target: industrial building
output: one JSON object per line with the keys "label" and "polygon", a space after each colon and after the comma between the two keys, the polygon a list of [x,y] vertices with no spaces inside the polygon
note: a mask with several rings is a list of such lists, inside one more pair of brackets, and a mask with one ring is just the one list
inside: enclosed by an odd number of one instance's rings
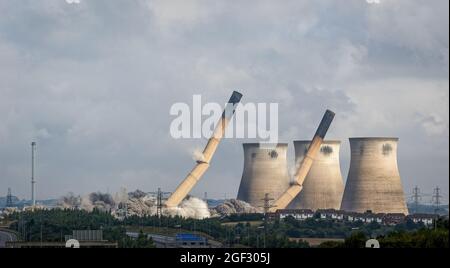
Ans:
{"label": "industrial building", "polygon": [[400,176],[397,164],[397,150],[398,138],[374,137],[369,138],[350,138],[351,159],[349,171],[341,206],[341,210],[356,212],[372,211],[374,213],[401,213],[407,216],[408,212],[406,204]]}
{"label": "industrial building", "polygon": [[262,208],[264,205],[264,200],[266,193],[272,199],[277,199],[289,186],[290,179],[288,174],[287,161],[287,152],[288,144],[284,143],[273,144],[253,143],[243,143],[244,155],[244,167],[241,181],[238,193],[237,199],[250,203],[253,207]]}
{"label": "industrial building", "polygon": [[[340,208],[344,187],[340,167],[339,154],[341,142],[336,140],[335,141],[327,140],[323,142],[311,168],[303,184],[303,189],[291,203],[288,208],[295,209],[309,209],[313,210],[324,209],[338,209]],[[294,141],[295,155],[297,165],[302,162],[310,145],[310,141],[302,140],[300,141]]]}
{"label": "industrial building", "polygon": [[192,247],[199,248],[204,247],[208,247],[208,239],[205,237],[196,234],[186,233],[178,233],[180,234],[176,234],[175,239],[177,247],[186,248]]}

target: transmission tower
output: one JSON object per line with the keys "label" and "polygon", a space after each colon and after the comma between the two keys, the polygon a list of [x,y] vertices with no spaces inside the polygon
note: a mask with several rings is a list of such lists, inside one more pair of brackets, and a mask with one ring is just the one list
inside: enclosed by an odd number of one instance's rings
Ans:
{"label": "transmission tower", "polygon": [[267,226],[268,218],[268,213],[271,208],[274,207],[274,206],[270,204],[270,201],[272,201],[275,199],[269,197],[269,193],[265,193],[265,197],[262,199],[264,202],[264,239],[264,249],[266,246],[266,240],[267,230],[268,224]]}
{"label": "transmission tower", "polygon": [[12,198],[11,188],[8,188],[7,198],[6,203],[6,207],[13,207],[13,203]]}
{"label": "transmission tower", "polygon": [[422,198],[422,196],[420,192],[420,190],[418,186],[415,186],[413,189],[412,195],[412,199],[414,207],[414,213],[418,213],[419,209],[420,202]]}
{"label": "transmission tower", "polygon": [[157,214],[158,218],[160,218],[162,214],[162,206],[163,208],[162,199],[162,193],[160,188],[158,188],[157,197]]}
{"label": "transmission tower", "polygon": [[439,217],[439,207],[441,203],[441,200],[442,196],[440,193],[440,188],[438,187],[436,187],[433,192],[432,202],[435,208],[435,230],[437,227],[437,221]]}
{"label": "transmission tower", "polygon": [[441,205],[441,201],[442,195],[440,193],[440,188],[438,187],[436,187],[433,192],[432,202],[435,207],[436,214],[439,209],[440,203]]}
{"label": "transmission tower", "polygon": [[35,157],[36,151],[36,142],[33,141],[31,144],[32,150],[31,155],[32,159],[31,164],[31,206],[33,207],[36,205],[35,187],[36,182],[35,177],[35,167],[36,155]]}
{"label": "transmission tower", "polygon": [[269,193],[265,193],[265,197],[262,199],[260,199],[264,201],[264,207],[263,205],[264,213],[265,214],[267,214],[268,210],[274,206],[270,205],[270,201],[272,201],[275,199],[269,197]]}

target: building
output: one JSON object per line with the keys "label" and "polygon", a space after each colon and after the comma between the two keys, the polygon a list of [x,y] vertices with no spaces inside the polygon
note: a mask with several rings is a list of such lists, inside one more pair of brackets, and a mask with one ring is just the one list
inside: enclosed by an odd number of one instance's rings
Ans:
{"label": "building", "polygon": [[183,247],[190,248],[195,248],[208,247],[208,239],[205,237],[196,234],[184,233],[180,233],[175,235],[175,242],[178,247],[185,248]]}
{"label": "building", "polygon": [[[30,242],[16,241],[10,242],[12,241],[7,241],[5,244],[6,248],[66,248],[66,242]],[[118,243],[116,242],[100,241],[82,241],[78,244],[80,244],[80,248],[118,248]]]}
{"label": "building", "polygon": [[54,242],[38,241],[34,242],[16,241],[10,241],[6,242],[6,247],[9,248],[67,248],[66,242],[73,239],[78,240],[80,248],[118,248],[118,242],[110,242],[103,239],[103,235],[102,230],[74,230],[71,235],[65,235],[65,242]]}
{"label": "building", "polygon": [[350,167],[341,206],[341,210],[363,213],[369,209],[374,213],[399,213],[407,215],[408,213],[401,181],[397,165],[397,138],[378,138],[350,138],[351,156]]}
{"label": "building", "polygon": [[345,216],[345,212],[343,211],[332,209],[320,209],[315,212],[319,215],[319,218],[324,219],[343,220],[344,220]]}
{"label": "building", "polygon": [[101,230],[73,230],[72,233],[72,235],[66,235],[65,238],[66,241],[70,239],[74,239],[80,241],[104,241],[103,236],[103,231]]}
{"label": "building", "polygon": [[383,219],[383,224],[388,225],[392,225],[390,226],[396,225],[402,223],[404,223],[406,218],[406,215],[402,213],[386,213]]}
{"label": "building", "polygon": [[[340,145],[340,141],[336,141],[326,140],[321,144],[320,149],[303,184],[303,189],[291,203],[288,208],[299,209],[310,209],[314,210],[323,209],[340,209],[344,186],[341,173],[339,157]],[[303,141],[294,141],[296,162],[296,166],[302,162],[309,147],[310,141],[301,140]]]}
{"label": "building", "polygon": [[432,214],[426,214],[420,213],[422,214],[413,214],[408,216],[407,219],[413,220],[412,221],[417,224],[420,223],[421,223],[427,226],[433,225],[436,215]]}
{"label": "building", "polygon": [[243,144],[244,154],[244,167],[241,181],[238,193],[237,199],[244,201],[255,207],[260,208],[264,207],[264,203],[265,195],[268,194],[269,198],[276,200],[289,186],[290,178],[288,174],[287,163],[287,151],[288,145],[285,143],[273,144],[248,143]]}
{"label": "building", "polygon": [[304,220],[315,217],[314,216],[314,211],[313,211],[309,209],[284,209],[280,210],[277,210],[276,214],[277,214],[279,219],[283,219],[289,216],[290,216],[298,220]]}

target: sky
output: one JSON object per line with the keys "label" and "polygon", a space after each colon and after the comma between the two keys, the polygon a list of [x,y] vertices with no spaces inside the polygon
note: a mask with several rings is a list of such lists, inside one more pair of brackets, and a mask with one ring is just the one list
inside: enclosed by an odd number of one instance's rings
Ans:
{"label": "sky", "polygon": [[[289,143],[289,160],[293,161],[293,140],[310,139],[325,109],[332,109],[337,115],[326,137],[341,140],[341,168],[345,181],[350,159],[348,138],[362,136],[399,136],[398,163],[405,193],[408,197],[417,184],[425,194],[431,194],[436,186],[440,186],[448,203],[449,172],[449,0],[358,0],[284,1],[256,0],[243,1],[159,0],[0,0],[0,140],[0,195],[6,195],[8,186],[20,198],[30,198],[30,142],[37,141],[37,198],[57,198],[69,192],[81,194],[97,191],[114,193],[120,189],[154,191],[159,188],[172,192],[193,166],[192,152],[204,146],[207,139],[173,139],[169,132],[173,116],[169,113],[171,105],[177,102],[192,103],[192,95],[201,93],[203,101],[224,103],[234,89],[243,93],[243,102],[274,102],[279,104],[279,141]],[[193,195],[219,198],[236,196],[243,169],[243,143],[249,140],[226,139],[220,145],[209,170],[193,190]],[[424,196],[423,201],[428,202],[431,196]]]}

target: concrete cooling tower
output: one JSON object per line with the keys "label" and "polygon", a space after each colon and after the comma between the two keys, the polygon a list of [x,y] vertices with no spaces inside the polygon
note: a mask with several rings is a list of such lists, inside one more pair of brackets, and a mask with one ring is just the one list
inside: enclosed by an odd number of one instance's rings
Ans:
{"label": "concrete cooling tower", "polygon": [[370,210],[375,213],[402,213],[407,215],[408,211],[405,203],[404,194],[397,164],[397,148],[398,138],[350,138],[351,156],[350,167],[343,198],[341,206],[341,209],[346,211],[363,212]]}
{"label": "concrete cooling tower", "polygon": [[[340,169],[339,155],[340,145],[340,141],[323,141],[320,147],[320,150],[316,157],[314,162],[303,184],[303,189],[291,203],[288,208],[297,209],[310,209],[314,210],[321,209],[340,209],[344,186]],[[302,162],[309,147],[311,142],[309,141],[294,141],[296,161],[297,165]]]}
{"label": "concrete cooling tower", "polygon": [[237,199],[244,201],[255,207],[262,208],[264,204],[265,193],[269,193],[269,198],[277,199],[289,186],[289,177],[287,167],[287,151],[288,145],[284,143],[271,146],[265,144],[253,143],[243,144],[244,154],[244,166],[243,173],[238,193]]}

